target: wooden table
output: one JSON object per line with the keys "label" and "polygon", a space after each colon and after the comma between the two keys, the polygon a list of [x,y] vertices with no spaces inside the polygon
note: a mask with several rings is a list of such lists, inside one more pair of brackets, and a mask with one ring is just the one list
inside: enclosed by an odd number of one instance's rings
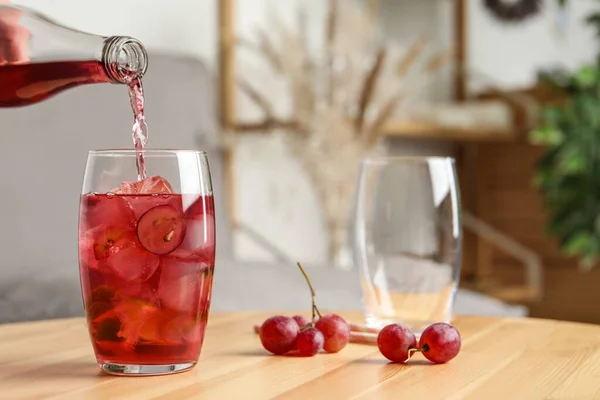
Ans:
{"label": "wooden table", "polygon": [[[441,399],[600,399],[600,326],[546,320],[458,317],[455,322],[463,337],[463,349],[456,359],[445,365],[430,365],[419,354],[407,365],[389,364],[373,345],[351,344],[338,354],[320,354],[312,358],[270,356],[261,346],[258,337],[252,332],[252,325],[269,316],[264,313],[215,313],[210,316],[206,340],[198,365],[191,371],[175,375],[156,377],[112,377],[100,373],[96,365],[83,318],[5,325],[0,327],[0,399],[192,399],[324,399],[404,399],[408,398]],[[360,314],[344,313],[349,319],[360,320]]]}

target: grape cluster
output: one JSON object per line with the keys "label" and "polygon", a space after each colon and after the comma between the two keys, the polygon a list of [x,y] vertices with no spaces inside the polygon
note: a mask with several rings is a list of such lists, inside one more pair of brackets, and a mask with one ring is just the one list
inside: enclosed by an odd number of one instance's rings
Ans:
{"label": "grape cluster", "polygon": [[461,338],[457,329],[452,325],[445,323],[434,323],[426,328],[421,335],[417,345],[416,337],[410,329],[405,326],[398,324],[390,324],[383,328],[379,333],[377,339],[377,344],[380,351],[386,358],[393,362],[407,362],[415,352],[420,352],[430,361],[434,363],[445,363],[453,359],[459,353],[461,346]]}
{"label": "grape cluster", "polygon": [[349,327],[345,320],[336,314],[328,314],[318,318],[314,322],[303,316],[288,317],[280,315],[271,317],[264,321],[260,327],[259,332],[260,339],[264,348],[274,354],[279,355],[291,353],[296,353],[302,356],[315,356],[319,351],[324,350],[329,353],[335,353],[340,351],[348,344],[350,335]]}
{"label": "grape cluster", "polygon": [[[314,356],[322,350],[329,353],[336,353],[342,350],[350,341],[350,326],[341,316],[334,314],[322,315],[316,305],[315,300],[315,293],[309,278],[299,262],[298,265],[306,280],[312,295],[312,319],[298,314],[292,317],[280,315],[273,316],[265,320],[258,329],[259,337],[264,348],[275,355],[294,354],[307,357]],[[377,335],[377,344],[382,355],[391,361],[404,363],[408,361],[415,352],[420,352],[429,360],[434,363],[444,363],[453,359],[461,349],[461,338],[459,332],[452,325],[445,323],[434,323],[424,330],[418,342],[414,334],[408,327],[398,324],[391,324],[384,327]]]}
{"label": "grape cluster", "polygon": [[258,332],[264,348],[274,354],[279,355],[295,352],[302,356],[313,356],[322,350],[331,353],[336,353],[342,350],[348,343],[350,339],[350,329],[348,324],[340,315],[333,314],[321,315],[315,301],[315,292],[308,276],[299,262],[299,268],[306,280],[312,296],[312,319],[299,315],[291,317],[281,315],[270,317],[262,323]]}

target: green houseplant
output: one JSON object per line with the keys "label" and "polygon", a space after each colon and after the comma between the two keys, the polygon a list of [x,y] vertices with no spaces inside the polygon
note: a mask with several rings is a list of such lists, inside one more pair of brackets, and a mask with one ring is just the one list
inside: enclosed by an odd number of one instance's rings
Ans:
{"label": "green houseplant", "polygon": [[[549,214],[548,232],[557,238],[563,251],[568,255],[579,257],[582,268],[592,268],[600,259],[600,56],[594,64],[584,66],[574,73],[559,71],[540,74],[540,80],[565,94],[565,101],[543,109],[540,126],[530,134],[533,143],[544,145],[547,150],[538,164],[536,174],[536,183],[543,196],[546,208]],[[600,38],[600,12],[587,17],[587,23],[593,25]]]}

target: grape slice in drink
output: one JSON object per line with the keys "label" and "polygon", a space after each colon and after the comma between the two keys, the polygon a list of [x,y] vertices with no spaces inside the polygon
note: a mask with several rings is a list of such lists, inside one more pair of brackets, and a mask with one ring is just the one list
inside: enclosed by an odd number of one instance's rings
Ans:
{"label": "grape slice in drink", "polygon": [[130,242],[133,240],[132,231],[129,227],[122,225],[100,225],[90,231],[90,235],[93,240],[93,253],[96,260],[104,260],[113,254],[118,253],[123,247],[128,247]]}
{"label": "grape slice in drink", "polygon": [[182,213],[177,209],[169,205],[159,205],[148,210],[141,216],[137,223],[137,236],[139,241],[144,248],[153,254],[160,255],[165,255],[170,253],[179,247],[183,240],[186,232],[185,222]]}

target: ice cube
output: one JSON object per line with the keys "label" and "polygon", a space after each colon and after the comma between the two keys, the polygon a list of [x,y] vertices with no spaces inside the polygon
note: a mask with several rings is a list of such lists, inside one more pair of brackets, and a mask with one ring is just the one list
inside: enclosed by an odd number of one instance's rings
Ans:
{"label": "ice cube", "polygon": [[180,343],[183,341],[192,342],[197,342],[201,340],[204,333],[203,331],[204,325],[196,316],[184,315],[179,315],[166,323],[162,328],[162,339],[169,342]]}
{"label": "ice cube", "polygon": [[214,248],[210,247],[204,247],[197,249],[185,249],[180,246],[180,247],[163,258],[166,258],[178,261],[182,263],[194,264],[198,264],[199,271],[203,271],[209,267],[214,263]]}
{"label": "ice cube", "polygon": [[104,260],[112,254],[117,252],[122,248],[130,246],[132,242],[136,239],[135,232],[131,226],[117,225],[100,225],[90,230],[86,234],[87,241],[91,237],[91,249],[96,260]]}
{"label": "ice cube", "polygon": [[215,243],[215,227],[214,216],[209,214],[203,214],[205,215],[200,215],[193,219],[186,219],[186,233],[183,241],[181,247],[185,249],[199,249],[205,247],[213,247]]}
{"label": "ice cube", "polygon": [[122,182],[120,190],[119,189],[120,194],[137,194],[141,182],[133,182],[126,181]]}
{"label": "ice cube", "polygon": [[205,214],[214,214],[214,201],[212,196],[194,195],[189,195],[183,194],[183,199],[185,214],[186,218],[196,218]]}
{"label": "ice cube", "polygon": [[[119,250],[120,247],[127,245],[127,240],[131,241],[135,234],[132,227],[116,225],[101,225],[83,232],[79,241],[79,258],[80,268],[86,271],[86,274],[90,274],[94,271],[102,271],[102,275],[106,272],[105,267],[105,260],[113,253]],[[102,276],[103,280],[108,277]]]}
{"label": "ice cube", "polygon": [[182,209],[181,196],[164,194],[163,195],[153,196],[136,196],[126,197],[125,200],[129,205],[135,216],[136,220],[138,220],[149,210],[155,207],[163,205],[168,205],[181,212]]}
{"label": "ice cube", "polygon": [[155,287],[147,282],[141,282],[131,281],[126,285],[118,289],[115,294],[115,298],[119,301],[124,300],[135,300],[142,301],[148,304],[155,306],[159,306],[159,300],[156,291]]}
{"label": "ice cube", "polygon": [[183,262],[166,257],[161,260],[161,271],[160,280],[158,286],[158,295],[161,305],[179,311],[190,311],[195,310],[199,307],[200,285],[200,277],[198,265]]}
{"label": "ice cube", "polygon": [[183,337],[189,342],[197,342],[203,339],[204,334],[204,330],[205,324],[200,322],[201,321],[196,321],[195,325],[187,329],[182,330]]}
{"label": "ice cube", "polygon": [[129,205],[122,197],[116,195],[108,196],[92,194],[82,196],[80,211],[80,220],[81,222],[80,229],[84,231],[98,226],[104,224],[115,224],[131,226],[135,225],[135,219],[134,214]]}
{"label": "ice cube", "polygon": [[169,195],[174,192],[169,184],[163,177],[155,176],[138,182],[123,182],[121,190],[123,194],[153,194],[156,196],[123,196],[124,200],[133,212],[136,220],[142,217],[142,215],[152,208],[161,205],[167,204],[178,210],[183,211],[182,199],[180,195]]}
{"label": "ice cube", "polygon": [[92,237],[88,236],[83,236],[79,241],[78,252],[79,250],[79,259],[80,267],[85,270],[94,269],[98,269],[99,262],[95,256],[94,245],[94,241]]}
{"label": "ice cube", "polygon": [[150,278],[155,272],[160,262],[160,257],[152,254],[145,250],[136,240],[127,245],[120,246],[116,251],[112,252],[106,260],[107,266],[119,276],[129,281],[143,282]]}
{"label": "ice cube", "polygon": [[142,282],[148,279],[156,270],[160,261],[159,257],[148,252],[142,247],[137,239],[136,231],[131,228],[120,226],[108,226],[100,226],[89,232],[89,235],[94,238],[92,250],[95,259],[102,262],[101,266],[106,268],[121,279],[132,281]]}
{"label": "ice cube", "polygon": [[167,181],[167,180],[159,176],[153,176],[140,181],[130,182],[126,181],[122,182],[121,189],[122,194],[166,194],[174,192],[171,186]]}

